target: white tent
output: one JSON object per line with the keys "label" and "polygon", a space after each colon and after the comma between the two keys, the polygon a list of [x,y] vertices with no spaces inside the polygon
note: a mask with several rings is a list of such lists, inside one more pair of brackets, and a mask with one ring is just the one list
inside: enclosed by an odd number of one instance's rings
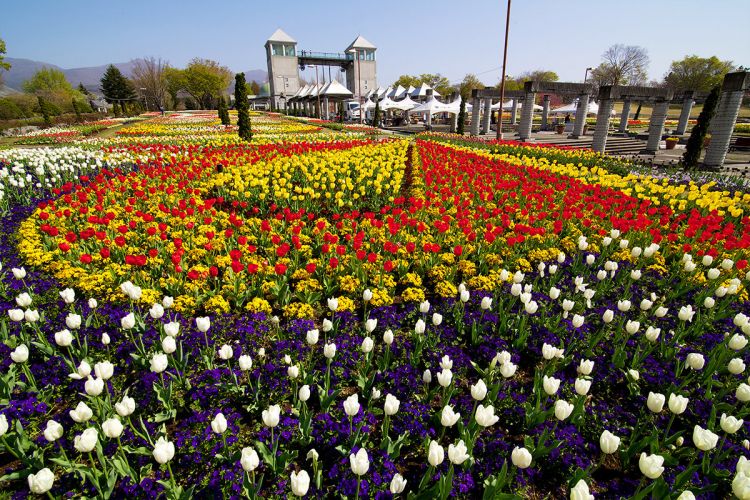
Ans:
{"label": "white tent", "polygon": [[374,102],[368,98],[362,106],[365,111],[374,110],[376,106]]}
{"label": "white tent", "polygon": [[387,97],[380,102],[380,108],[385,111],[393,109],[407,111],[413,108],[419,105],[413,101],[409,98],[405,99],[401,101],[394,101],[389,97]]}
{"label": "white tent", "polygon": [[[554,109],[549,112],[552,114],[568,114],[575,115],[577,110],[578,101],[576,99],[575,101],[567,105]],[[590,100],[588,104],[587,115],[596,115],[598,112],[598,104]],[[611,115],[616,115],[616,111],[614,109],[611,111]]]}
{"label": "white tent", "polygon": [[405,98],[400,101],[397,101],[397,105],[398,103],[400,107],[399,109],[408,110],[412,109],[420,105],[421,104],[414,101],[408,96],[405,97]]}
{"label": "white tent", "polygon": [[353,95],[352,92],[345,88],[342,84],[335,80],[333,80],[324,87],[320,92],[320,96],[331,97],[350,97]]}
{"label": "white tent", "polygon": [[402,94],[406,92],[406,89],[400,85],[398,85],[395,89],[391,89],[391,91],[386,96],[392,99],[398,99],[401,95]]}
{"label": "white tent", "polygon": [[301,99],[306,96],[309,92],[311,88],[312,87],[308,84],[307,84],[299,90],[292,98],[293,99],[297,100]]}
{"label": "white tent", "polygon": [[422,104],[408,111],[410,114],[415,113],[429,113],[430,115],[444,112],[449,113],[457,113],[458,109],[456,107],[455,112],[451,106],[451,105],[442,103],[433,96]]}
{"label": "white tent", "polygon": [[[396,99],[400,99],[406,97],[411,97],[413,93],[416,89],[412,86],[409,86],[409,88],[404,90],[400,93],[395,96]],[[399,86],[399,88],[404,88],[400,86]]]}
{"label": "white tent", "polygon": [[[461,96],[458,96],[455,100],[449,103],[444,104],[445,108],[444,112],[446,112],[454,114],[458,114],[460,111],[460,107],[462,100]],[[471,105],[467,103],[466,110],[471,110]]]}
{"label": "white tent", "polygon": [[423,97],[427,97],[427,90],[432,90],[432,96],[440,96],[440,93],[439,93],[426,83],[422,83],[420,86],[410,93],[410,96],[414,98]]}
{"label": "white tent", "polygon": [[[503,104],[503,111],[512,111],[512,99]],[[534,111],[542,111],[543,107],[534,103]],[[518,111],[523,107],[523,103],[518,100],[516,106]],[[499,110],[499,102],[491,106],[491,110]]]}
{"label": "white tent", "polygon": [[391,97],[391,94],[393,90],[393,88],[389,86],[389,87],[384,90],[379,96],[383,99],[387,97]]}

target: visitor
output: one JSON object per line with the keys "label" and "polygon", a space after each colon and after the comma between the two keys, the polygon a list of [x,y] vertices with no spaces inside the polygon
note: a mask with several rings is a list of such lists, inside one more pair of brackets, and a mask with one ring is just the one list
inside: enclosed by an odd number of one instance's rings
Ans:
{"label": "visitor", "polygon": [[565,124],[567,124],[571,122],[571,121],[570,113],[567,113],[564,120]]}

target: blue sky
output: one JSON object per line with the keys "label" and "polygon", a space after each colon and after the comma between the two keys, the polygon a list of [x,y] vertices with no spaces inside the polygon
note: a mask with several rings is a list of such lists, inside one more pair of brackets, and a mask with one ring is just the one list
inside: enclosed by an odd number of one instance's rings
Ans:
{"label": "blue sky", "polygon": [[[263,43],[278,26],[297,40],[299,49],[321,51],[341,51],[360,33],[377,46],[379,84],[388,84],[404,73],[439,72],[456,82],[471,71],[487,83],[494,84],[500,77],[505,0],[431,1],[286,0],[282,1],[184,1],[3,0],[0,35],[6,42],[9,56],[40,60],[68,68],[120,62],[143,56],[159,56],[176,66],[183,66],[194,56],[216,59],[233,70],[266,69]],[[715,55],[750,67],[750,36],[746,25],[750,16],[750,0],[514,0],[512,10],[507,74],[514,75],[530,69],[555,70],[564,81],[581,81],[586,67],[598,65],[602,53],[614,43],[645,46],[651,58],[649,77],[661,80],[673,59],[679,59],[688,54]],[[578,29],[583,14],[586,29]]]}

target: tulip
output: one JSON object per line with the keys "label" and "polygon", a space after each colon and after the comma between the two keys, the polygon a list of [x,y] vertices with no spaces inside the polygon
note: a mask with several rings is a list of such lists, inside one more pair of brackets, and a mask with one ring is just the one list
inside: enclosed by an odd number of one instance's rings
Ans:
{"label": "tulip", "polygon": [[[22,308],[28,308],[32,303],[32,299],[30,295],[25,292],[18,295],[15,300],[17,305]],[[62,291],[61,294],[62,296]]]}
{"label": "tulip", "polygon": [[102,379],[96,378],[89,376],[87,380],[84,385],[85,391],[89,396],[99,396],[103,392],[104,388],[104,382]]}
{"label": "tulip", "polygon": [[78,423],[87,422],[95,414],[82,400],[75,409],[68,412],[73,421]]}
{"label": "tulip", "polygon": [[470,390],[472,398],[477,401],[482,401],[486,397],[487,391],[487,387],[483,380],[479,379],[477,383],[470,386]]}
{"label": "tulip", "polygon": [[227,360],[232,359],[234,353],[232,347],[226,344],[225,344],[219,349],[218,354],[219,358],[223,360]]}
{"label": "tulip", "polygon": [[205,334],[209,329],[211,324],[210,322],[210,318],[208,317],[198,317],[195,319],[197,330]]}
{"label": "tulip", "polygon": [[364,302],[368,302],[373,299],[373,294],[371,290],[370,289],[366,289],[363,293],[363,300]]}
{"label": "tulip", "polygon": [[422,319],[418,319],[415,326],[414,330],[416,334],[420,335],[424,334],[425,330],[425,323]]}
{"label": "tulip", "polygon": [[0,414],[0,437],[4,436],[7,432],[9,428],[9,423],[5,414]]}
{"label": "tulip", "polygon": [[311,390],[309,385],[305,385],[301,386],[298,392],[298,396],[300,400],[300,401],[305,402],[311,397]]}
{"label": "tulip", "polygon": [[26,362],[29,357],[29,350],[27,346],[23,344],[19,344],[10,354],[10,356],[13,362],[21,364]]}
{"label": "tulip", "polygon": [[621,438],[613,434],[609,430],[604,430],[601,435],[599,441],[601,450],[606,454],[612,454],[616,452],[621,442]]}
{"label": "tulip", "polygon": [[625,326],[625,329],[627,333],[632,335],[636,333],[640,328],[640,322],[636,321],[628,320]]}
{"label": "tulip", "polygon": [[452,373],[450,369],[444,369],[437,374],[438,382],[442,388],[446,388],[451,385],[452,379]]}
{"label": "tulip", "polygon": [[161,345],[163,351],[167,354],[171,354],[175,352],[177,348],[176,342],[174,337],[168,336],[162,340]]}
{"label": "tulip", "polygon": [[580,328],[584,323],[584,317],[577,314],[574,314],[571,322],[573,327],[576,328]]}
{"label": "tulip", "polygon": [[738,498],[742,500],[746,500],[750,499],[750,475],[740,472],[738,472],[735,476],[732,482],[732,491]]}
{"label": "tulip", "polygon": [[171,322],[164,325],[164,330],[165,334],[171,337],[175,337],[178,335],[180,328],[180,324],[177,322]]}
{"label": "tulip", "polygon": [[174,302],[174,298],[170,296],[164,296],[162,300],[162,305],[164,309],[169,309],[173,306]]}
{"label": "tulip", "polygon": [[352,453],[349,457],[352,471],[355,475],[360,476],[364,475],[369,469],[370,464],[368,454],[364,448],[360,448],[356,454]]}
{"label": "tulip", "polygon": [[728,364],[728,368],[729,372],[735,375],[741,374],[746,368],[744,361],[740,358],[733,358]]}
{"label": "tulip", "polygon": [[536,313],[538,309],[538,305],[537,302],[533,300],[525,304],[525,311],[527,314],[532,315]]}
{"label": "tulip", "polygon": [[591,494],[588,486],[586,482],[581,478],[571,490],[570,495],[570,500],[594,500],[595,496]]}
{"label": "tulip", "polygon": [[98,441],[98,434],[96,428],[87,428],[81,435],[75,436],[74,441],[74,448],[81,453],[89,453],[95,448]]}
{"label": "tulip", "polygon": [[686,364],[693,370],[697,371],[702,370],[705,364],[705,360],[704,356],[699,353],[689,353],[686,359]]}
{"label": "tulip", "polygon": [[665,397],[663,394],[650,392],[647,399],[647,408],[654,413],[658,413],[662,411],[665,401]]}
{"label": "tulip", "polygon": [[431,373],[429,369],[427,369],[423,372],[422,379],[423,383],[427,384],[431,383],[432,379]]}
{"label": "tulip", "polygon": [[592,373],[595,363],[594,361],[588,360],[581,360],[579,364],[579,366],[577,370],[580,374],[585,375],[589,375]]}
{"label": "tulip", "polygon": [[467,447],[463,440],[459,440],[459,441],[455,446],[451,443],[448,447],[448,455],[450,462],[456,465],[460,465],[469,458],[468,451]]}
{"label": "tulip", "polygon": [[428,456],[428,462],[432,467],[436,467],[441,464],[444,460],[445,455],[444,448],[432,439],[429,445]]}
{"label": "tulip", "polygon": [[555,416],[558,420],[563,421],[569,417],[573,410],[575,406],[563,400],[556,400],[554,407],[554,412]]}
{"label": "tulip", "polygon": [[712,297],[706,297],[704,300],[704,307],[710,309],[714,307],[716,302]]}
{"label": "tulip", "polygon": [[279,422],[280,418],[280,405],[270,405],[267,410],[262,410],[262,419],[265,426],[273,428],[277,426]]}
{"label": "tulip", "polygon": [[372,338],[370,337],[365,337],[362,342],[361,345],[361,349],[363,353],[368,354],[373,350],[374,346],[374,342]]}
{"label": "tulip", "polygon": [[556,394],[559,388],[561,380],[553,377],[549,377],[545,375],[543,378],[543,388],[546,394],[550,396]]}
{"label": "tulip", "polygon": [[160,373],[164,372],[167,368],[168,364],[168,359],[166,354],[160,353],[158,354],[154,354],[151,359],[150,364],[150,370],[154,373]]}
{"label": "tulip", "polygon": [[319,330],[317,329],[307,330],[306,339],[307,343],[312,346],[313,345],[317,344],[317,343],[319,339]]}
{"label": "tulip", "polygon": [[26,277],[26,273],[25,268],[21,267],[22,268],[12,268],[12,275],[13,273],[15,279],[20,280],[24,279]]}
{"label": "tulip", "polygon": [[734,334],[730,339],[728,345],[732,350],[738,351],[743,349],[748,343],[748,339],[744,335],[738,334]]}
{"label": "tulip", "polygon": [[163,317],[164,315],[164,309],[162,305],[155,302],[149,310],[149,314],[151,318],[157,320]]}
{"label": "tulip", "polygon": [[729,434],[735,434],[742,426],[745,420],[741,419],[738,419],[732,416],[728,416],[724,413],[723,413],[720,420],[720,424],[723,431]]}
{"label": "tulip", "polygon": [[664,460],[664,457],[656,454],[648,455],[644,452],[642,452],[639,459],[639,467],[641,472],[650,479],[655,479],[661,476],[664,470],[663,464]]}
{"label": "tulip", "polygon": [[654,315],[659,318],[663,318],[667,314],[668,310],[666,307],[660,306],[654,311]]}
{"label": "tulip", "polygon": [[368,334],[373,332],[377,326],[378,320],[376,319],[368,319],[365,323],[365,329]]}
{"label": "tulip", "polygon": [[736,390],[735,395],[738,400],[742,402],[746,402],[750,401],[750,385],[745,383],[741,383]]}
{"label": "tulip", "polygon": [[390,486],[390,491],[393,496],[397,495],[403,492],[406,486],[407,482],[398,472],[393,477]]}
{"label": "tulip", "polygon": [[[54,420],[49,420],[43,433],[45,439],[49,442],[53,442],[62,437],[64,433],[64,429],[63,426]],[[4,414],[0,419],[5,419]],[[2,430],[2,425],[0,425],[0,431]],[[2,436],[3,432],[0,432]]]}
{"label": "tulip", "polygon": [[174,456],[175,452],[175,448],[173,443],[162,436],[158,439],[154,445],[153,456],[156,462],[162,465],[170,461]]}
{"label": "tulip", "polygon": [[255,470],[259,466],[260,462],[259,457],[257,453],[252,447],[246,447],[241,450],[241,455],[240,462],[242,467],[244,471],[251,472]]}
{"label": "tulip", "polygon": [[441,314],[437,313],[433,313],[432,318],[432,323],[434,326],[438,326],[442,323],[443,317]]}
{"label": "tulip", "polygon": [[706,274],[708,279],[712,280],[716,280],[719,277],[721,273],[719,269],[713,268],[708,270]]}
{"label": "tulip", "polygon": [[330,311],[335,312],[338,310],[339,304],[338,299],[336,298],[328,298],[327,300],[327,304]]}
{"label": "tulip", "polygon": [[126,417],[132,414],[135,410],[136,406],[135,401],[132,397],[124,396],[120,402],[115,404],[115,409],[118,414],[122,417]]}
{"label": "tulip", "polygon": [[103,345],[108,346],[110,343],[110,335],[105,332],[103,332],[101,337],[101,341]]}
{"label": "tulip", "polygon": [[460,417],[460,413],[456,413],[450,405],[446,405],[442,410],[441,415],[441,424],[445,427],[450,427],[454,425],[458,421]]}
{"label": "tulip", "polygon": [[128,330],[132,329],[135,325],[135,317],[133,313],[129,313],[124,317],[120,320],[121,326],[124,330]]}
{"label": "tulip", "polygon": [[336,345],[332,343],[330,344],[325,344],[324,349],[324,355],[327,359],[331,359],[335,356],[336,350]]}
{"label": "tulip", "polygon": [[112,439],[116,439],[122,434],[123,430],[123,425],[119,419],[115,417],[113,417],[106,420],[102,423],[102,428],[103,432],[108,438]]}
{"label": "tulip", "polygon": [[466,303],[469,299],[470,298],[470,294],[468,290],[464,290],[460,292],[460,297],[459,295],[460,300],[462,303]]}
{"label": "tulip", "polygon": [[717,446],[718,439],[718,435],[707,429],[702,429],[699,425],[695,425],[693,433],[693,442],[697,448],[703,451],[709,451]]}
{"label": "tulip", "polygon": [[394,336],[393,331],[389,329],[384,332],[383,337],[383,342],[387,345],[389,346],[393,344],[394,340]]}
{"label": "tulip", "polygon": [[492,298],[487,296],[486,296],[482,298],[480,306],[482,310],[487,311],[485,310],[490,310],[492,305]]}
{"label": "tulip", "polygon": [[307,494],[309,488],[310,482],[310,478],[308,473],[304,470],[300,470],[299,472],[291,472],[290,478],[292,493],[296,496],[302,497]]}
{"label": "tulip", "polygon": [[358,398],[358,394],[354,393],[345,400],[343,404],[345,412],[350,418],[358,414],[360,409],[360,404]]}
{"label": "tulip", "polygon": [[669,409],[673,414],[677,415],[681,414],[686,410],[689,400],[688,398],[673,393],[669,395],[668,405]]}
{"label": "tulip", "polygon": [[608,309],[602,314],[602,319],[604,323],[608,324],[612,322],[614,317],[614,313],[612,310]]}
{"label": "tulip", "polygon": [[31,309],[24,311],[24,319],[29,323],[34,323],[38,321],[39,321],[40,317],[39,312],[36,310],[29,310]]}
{"label": "tulip", "polygon": [[70,331],[65,329],[54,334],[56,344],[61,347],[69,347],[73,341],[73,337]]}
{"label": "tulip", "polygon": [[94,298],[90,298],[88,301],[88,307],[93,310],[97,308],[98,306],[98,301]]}
{"label": "tulip", "polygon": [[478,424],[483,427],[488,427],[494,425],[499,419],[499,417],[495,415],[495,408],[491,405],[484,406],[480,404],[477,407],[475,415],[475,419]]}
{"label": "tulip", "polygon": [[326,319],[323,319],[322,324],[322,328],[323,332],[330,332],[333,328],[333,324],[330,320]]}
{"label": "tulip", "polygon": [[426,314],[429,310],[430,309],[430,305],[429,301],[424,300],[426,301],[421,302],[419,306],[419,309],[422,314]]}
{"label": "tulip", "polygon": [[631,302],[628,300],[618,300],[617,305],[618,310],[622,312],[626,312],[630,310],[631,306]]}
{"label": "tulip", "polygon": [[574,384],[574,388],[577,394],[581,396],[587,395],[590,389],[592,381],[581,378],[577,378]]}
{"label": "tulip", "polygon": [[23,320],[24,318],[24,311],[20,309],[9,309],[7,312],[9,317],[11,321],[15,322],[19,322]]}
{"label": "tulip", "polygon": [[398,411],[400,406],[400,401],[396,397],[391,394],[387,394],[385,398],[384,407],[384,412],[386,416],[391,416],[395,415]]}
{"label": "tulip", "polygon": [[524,447],[515,447],[511,454],[511,460],[513,464],[517,467],[521,469],[526,469],[531,465],[532,461],[532,456],[528,449]]}
{"label": "tulip", "polygon": [[241,371],[249,371],[252,367],[253,364],[252,359],[249,355],[241,355],[238,359],[238,361],[239,367]]}
{"label": "tulip", "polygon": [[212,431],[217,434],[223,434],[227,430],[228,424],[226,419],[223,413],[219,412],[210,423]]}
{"label": "tulip", "polygon": [[36,474],[29,474],[28,481],[29,488],[32,493],[39,495],[46,493],[51,489],[54,483],[55,477],[54,473],[50,469],[45,467],[37,472]]}
{"label": "tulip", "polygon": [[680,308],[678,313],[678,317],[681,321],[685,321],[692,322],[693,317],[695,313],[691,305],[687,305]]}

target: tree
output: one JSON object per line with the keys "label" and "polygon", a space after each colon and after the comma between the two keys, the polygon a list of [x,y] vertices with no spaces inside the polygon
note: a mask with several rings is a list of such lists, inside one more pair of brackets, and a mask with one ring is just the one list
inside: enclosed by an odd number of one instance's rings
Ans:
{"label": "tree", "polygon": [[680,60],[672,62],[668,73],[664,79],[664,84],[675,91],[694,90],[700,92],[708,92],[714,87],[721,84],[725,75],[733,70],[735,65],[730,61],[722,61],[715,56],[709,58],[705,58],[694,55],[689,55]]}
{"label": "tree", "polygon": [[462,99],[460,103],[459,111],[457,119],[457,125],[456,134],[463,136],[464,134],[465,119],[466,111],[466,99]]}
{"label": "tree", "polygon": [[82,95],[87,96],[89,95],[89,92],[81,82],[79,82],[79,85],[77,89]]}
{"label": "tree", "polygon": [[226,103],[223,96],[220,95],[218,105],[218,115],[221,121],[222,125],[226,126],[231,124],[230,119]]}
{"label": "tree", "polygon": [[54,68],[43,67],[36,72],[30,79],[25,81],[22,86],[23,90],[28,93],[33,94],[63,93],[72,96],[74,91],[71,85],[67,80],[63,72]]}
{"label": "tree", "polygon": [[166,102],[167,89],[166,74],[168,63],[159,58],[150,57],[137,60],[133,66],[132,75],[132,79],[134,84],[137,88],[142,89],[147,107],[151,104],[158,109],[164,109]]}
{"label": "tree", "polygon": [[375,98],[375,108],[373,118],[373,126],[375,127],[379,127],[380,117],[379,98],[378,100],[376,95]]}
{"label": "tree", "polygon": [[711,119],[712,119],[719,101],[720,91],[720,86],[717,85],[712,89],[705,102],[696,124],[693,128],[690,135],[682,161],[685,168],[689,168],[697,166]]}
{"label": "tree", "polygon": [[485,87],[484,83],[479,80],[474,74],[467,74],[462,81],[458,84],[457,89],[461,97],[465,101],[471,98],[472,91],[476,89],[484,89]]}
{"label": "tree", "polygon": [[253,80],[249,85],[250,89],[249,90],[251,95],[256,95],[256,96],[260,94],[260,85],[257,81]]}
{"label": "tree", "polygon": [[194,58],[184,70],[170,68],[165,73],[167,84],[167,91],[175,97],[177,92],[181,90],[187,92],[198,104],[204,110],[212,107],[216,98],[224,93],[231,81],[231,73],[229,69],[215,61],[207,59]]}
{"label": "tree", "polygon": [[248,109],[249,109],[248,97],[246,91],[246,83],[244,73],[238,73],[235,77],[235,106],[238,113],[238,134],[240,138],[246,141],[252,140],[252,135],[251,126]]}
{"label": "tree", "polygon": [[136,99],[135,91],[132,84],[121,72],[118,68],[110,64],[107,68],[103,76],[100,81],[101,85],[100,89],[103,94],[106,101],[110,103],[118,104],[123,112],[127,114],[127,106],[128,102]]}
{"label": "tree", "polygon": [[[11,67],[10,63],[5,61],[6,47],[4,40],[0,39],[0,70],[9,70]],[[2,73],[0,73],[0,84],[2,81]]]}
{"label": "tree", "polygon": [[603,61],[591,73],[591,81],[599,86],[608,85],[639,85],[647,81],[647,67],[650,60],[646,49],[638,46],[626,46],[619,43],[610,47],[602,56]]}
{"label": "tree", "polygon": [[40,111],[43,117],[45,126],[50,127],[52,126],[51,115],[51,111],[50,107],[47,102],[41,94],[37,96]]}
{"label": "tree", "polygon": [[410,75],[402,75],[394,82],[393,86],[396,87],[400,85],[408,89],[409,86],[418,87],[424,83],[428,85],[442,95],[449,95],[452,91],[452,87],[449,80],[445,77],[438,73],[433,74],[422,74],[418,76]]}

